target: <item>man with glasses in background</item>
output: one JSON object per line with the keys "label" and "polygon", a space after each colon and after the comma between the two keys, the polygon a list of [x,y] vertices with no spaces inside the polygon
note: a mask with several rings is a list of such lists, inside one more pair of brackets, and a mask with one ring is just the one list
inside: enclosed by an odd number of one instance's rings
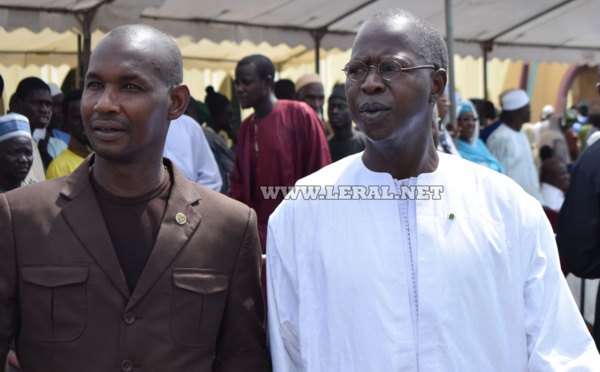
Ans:
{"label": "man with glasses in background", "polygon": [[274,371],[513,371],[598,370],[600,358],[587,331],[560,270],[553,234],[539,203],[508,178],[471,162],[436,151],[432,134],[432,111],[446,84],[447,53],[443,37],[426,22],[405,11],[395,9],[379,12],[364,23],[353,44],[351,61],[345,66],[347,98],[351,117],[369,139],[364,152],[343,159],[297,182],[295,198],[287,198],[270,217],[267,242],[268,327]]}

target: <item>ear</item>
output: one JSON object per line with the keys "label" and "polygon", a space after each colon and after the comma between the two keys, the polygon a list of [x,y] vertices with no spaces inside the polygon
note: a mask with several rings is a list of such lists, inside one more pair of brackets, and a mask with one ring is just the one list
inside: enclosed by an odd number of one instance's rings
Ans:
{"label": "ear", "polygon": [[184,84],[179,84],[171,89],[170,96],[171,100],[168,115],[168,119],[173,120],[179,117],[184,114],[187,108],[190,99],[190,95],[189,88]]}
{"label": "ear", "polygon": [[269,75],[267,75],[267,76],[264,80],[264,84],[267,89],[271,92],[274,92],[274,81],[273,76]]}
{"label": "ear", "polygon": [[436,102],[443,96],[445,87],[447,82],[447,74],[445,70],[440,68],[441,69],[436,70],[432,76],[432,82],[430,94],[430,102]]}

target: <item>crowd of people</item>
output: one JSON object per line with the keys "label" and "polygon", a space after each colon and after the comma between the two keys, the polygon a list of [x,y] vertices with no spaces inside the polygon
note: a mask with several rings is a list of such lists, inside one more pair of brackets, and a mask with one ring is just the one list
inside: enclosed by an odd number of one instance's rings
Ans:
{"label": "crowd of people", "polygon": [[[447,50],[442,36],[423,20],[399,8],[377,13],[365,21],[356,36],[344,83],[335,85],[327,97],[318,74],[307,74],[296,81],[276,80],[274,62],[262,55],[250,55],[238,61],[235,70],[235,95],[242,108],[254,110],[235,130],[232,101],[209,85],[204,103],[193,98],[184,82],[181,53],[171,37],[146,25],[121,26],[104,35],[92,53],[83,89],[66,92],[36,77],[23,78],[10,98],[9,113],[0,117],[0,363],[11,357],[11,370],[186,371],[469,371],[600,371],[600,327],[594,328],[594,342],[564,280],[569,271],[583,277],[600,277],[600,179],[597,164],[600,115],[582,104],[562,117],[545,106],[538,123],[531,123],[530,99],[523,89],[511,89],[501,93],[498,113],[489,101],[458,99],[456,107],[447,106]],[[450,122],[449,110],[456,110],[456,123]]]}

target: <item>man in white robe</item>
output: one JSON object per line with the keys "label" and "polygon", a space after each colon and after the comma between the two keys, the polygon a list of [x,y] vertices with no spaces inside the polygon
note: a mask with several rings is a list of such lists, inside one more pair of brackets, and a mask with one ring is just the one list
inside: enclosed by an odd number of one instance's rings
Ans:
{"label": "man in white robe", "polygon": [[490,152],[501,164],[505,174],[516,182],[529,194],[542,203],[543,201],[540,191],[539,177],[533,157],[531,145],[526,135],[522,129],[524,123],[530,120],[530,109],[529,98],[525,91],[519,89],[508,92],[502,96],[502,112],[500,118],[503,122],[487,139],[486,144]]}
{"label": "man in white robe", "polygon": [[600,358],[560,271],[554,236],[539,203],[506,176],[458,158],[436,152],[431,132],[432,107],[442,94],[446,81],[447,55],[442,37],[425,22],[401,10],[385,10],[369,19],[361,28],[352,47],[352,59],[346,67],[346,92],[352,118],[369,139],[365,152],[345,158],[301,180],[270,217],[267,244],[268,327],[274,371],[346,372],[379,371],[598,371]]}

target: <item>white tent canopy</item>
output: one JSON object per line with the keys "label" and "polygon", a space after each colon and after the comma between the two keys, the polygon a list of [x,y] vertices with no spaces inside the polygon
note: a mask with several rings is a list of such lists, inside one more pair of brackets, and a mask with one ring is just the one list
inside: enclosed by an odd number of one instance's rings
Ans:
{"label": "white tent canopy", "polygon": [[[4,40],[16,30],[23,27],[35,33],[45,31],[43,37],[34,34],[34,39],[20,40],[18,46],[3,42],[0,51],[5,56],[21,53],[38,53],[54,61],[62,55],[67,59],[77,52],[77,39],[74,32],[85,36],[96,30],[106,31],[119,25],[131,23],[144,23],[152,25],[187,43],[188,49],[182,48],[186,60],[207,63],[230,63],[240,58],[239,51],[262,52],[281,64],[299,55],[314,59],[314,55],[306,52],[319,46],[325,50],[333,48],[348,49],[362,21],[375,12],[393,7],[404,8],[426,19],[440,30],[446,29],[444,0],[257,0],[251,1],[229,0],[220,1],[170,0],[0,0],[0,24],[8,35],[2,35]],[[585,64],[597,64],[600,60],[600,25],[595,18],[600,12],[600,0],[452,0],[455,53],[464,56],[481,57],[484,45],[492,47],[486,57],[493,58],[533,61],[552,61]]]}

